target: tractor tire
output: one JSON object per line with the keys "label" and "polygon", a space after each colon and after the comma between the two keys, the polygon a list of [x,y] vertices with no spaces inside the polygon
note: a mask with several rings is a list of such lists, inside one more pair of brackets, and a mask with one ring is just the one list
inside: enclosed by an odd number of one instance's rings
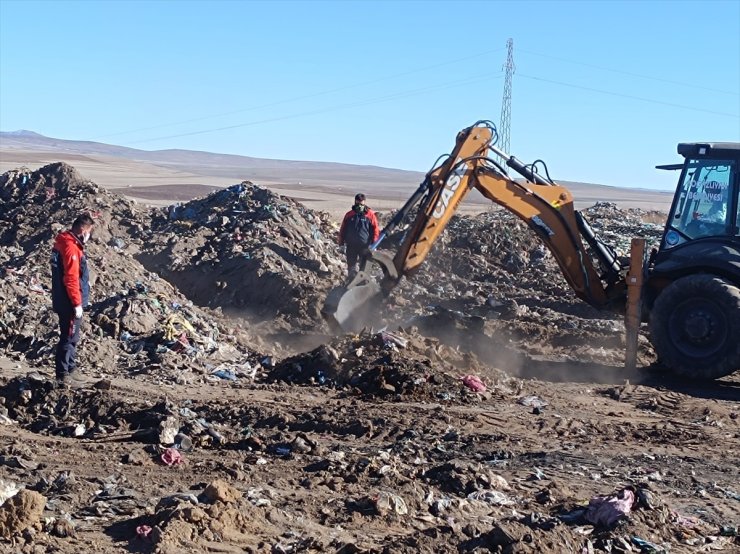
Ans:
{"label": "tractor tire", "polygon": [[706,274],[698,274],[680,278],[673,282],[658,295],[651,312],[649,326],[651,340],[660,362],[677,374],[691,379],[704,380],[718,379],[740,369],[740,289],[722,278]]}

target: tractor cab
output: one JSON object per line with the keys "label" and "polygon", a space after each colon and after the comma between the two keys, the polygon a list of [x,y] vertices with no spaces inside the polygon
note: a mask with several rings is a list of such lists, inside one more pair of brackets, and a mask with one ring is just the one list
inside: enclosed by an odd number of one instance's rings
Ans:
{"label": "tractor cab", "polygon": [[740,221],[739,193],[740,189],[740,143],[680,143],[677,152],[684,157],[680,177],[660,246],[651,258],[644,297],[650,310],[649,318],[651,341],[660,360],[678,374],[691,378],[716,379],[740,369]]}
{"label": "tractor cab", "polygon": [[735,242],[740,240],[740,205],[738,201],[738,194],[740,187],[740,143],[679,143],[677,150],[686,159],[682,165],[658,166],[659,169],[681,169],[681,174],[660,247],[660,252],[678,247],[687,243],[704,239]]}

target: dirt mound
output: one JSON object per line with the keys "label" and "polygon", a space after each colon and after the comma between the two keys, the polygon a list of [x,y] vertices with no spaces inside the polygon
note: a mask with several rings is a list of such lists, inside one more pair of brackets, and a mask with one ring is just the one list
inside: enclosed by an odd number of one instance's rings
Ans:
{"label": "dirt mound", "polygon": [[[347,388],[369,397],[383,397],[454,402],[476,402],[479,398],[472,388],[464,384],[463,379],[467,373],[478,372],[483,368],[474,358],[440,345],[438,341],[404,333],[381,332],[376,334],[363,334],[357,337],[344,337],[319,347],[307,353],[290,357],[280,362],[267,375],[268,381]],[[504,374],[487,371],[488,387],[503,384],[507,379]]]}
{"label": "dirt mound", "polygon": [[167,496],[160,499],[151,517],[139,518],[132,523],[136,526],[136,536],[131,542],[133,547],[142,548],[146,551],[156,551],[164,554],[169,553],[207,549],[209,545],[225,542],[235,546],[256,548],[264,538],[265,531],[269,530],[275,533],[275,528],[267,522],[263,514],[247,499],[241,499],[241,493],[226,482],[218,480],[211,483],[198,494],[191,493]]}
{"label": "dirt mound", "polygon": [[[408,283],[399,296],[413,300],[421,294],[427,295],[428,303],[465,311],[475,307],[483,309],[487,303],[491,311],[500,313],[499,307],[509,307],[514,303],[531,307],[546,307],[585,318],[605,317],[601,313],[577,299],[566,282],[555,260],[534,233],[518,218],[504,209],[496,209],[474,216],[455,216],[431,251],[427,261]],[[628,256],[631,236],[647,237],[650,247],[661,238],[661,226],[644,222],[645,213],[639,210],[622,210],[610,203],[600,203],[582,212],[606,243],[614,246],[618,256]]]}
{"label": "dirt mound", "polygon": [[[623,326],[621,316],[598,310],[576,298],[553,257],[536,236],[521,220],[503,209],[496,209],[474,216],[455,216],[431,251],[427,260],[416,274],[403,280],[384,307],[385,321],[392,325],[415,326],[423,333],[475,353],[485,362],[515,374],[522,362],[517,360],[519,352],[531,356],[546,356],[605,364],[620,363],[623,358]],[[639,210],[623,210],[611,203],[600,203],[583,211],[598,234],[622,256],[628,255],[631,236],[647,237],[649,244],[655,245],[661,236],[661,226],[643,221],[649,215]],[[640,347],[640,360],[647,365],[655,360],[655,354],[644,335]]]}
{"label": "dirt mound", "polygon": [[39,493],[22,489],[16,494],[4,502],[0,507],[0,537],[9,538],[15,534],[35,525],[39,522],[47,500]]}
{"label": "dirt mound", "polygon": [[57,233],[67,228],[80,212],[89,212],[96,221],[93,237],[87,248],[90,269],[91,306],[85,319],[80,353],[80,365],[107,374],[120,370],[156,372],[163,380],[202,379],[224,363],[236,369],[261,358],[249,345],[249,339],[233,325],[227,326],[218,316],[198,308],[170,284],[145,268],[135,257],[143,245],[152,239],[149,212],[140,208],[133,202],[109,193],[90,181],[82,179],[72,167],[56,162],[33,172],[22,170],[7,172],[0,177],[0,194],[6,203],[0,218],[0,347],[29,359],[50,365],[57,339],[57,318],[51,309],[49,260],[53,241]]}
{"label": "dirt mound", "polygon": [[344,268],[335,242],[336,226],[326,214],[309,210],[295,201],[248,182],[244,182],[181,205],[171,207],[156,214],[152,222],[153,237],[141,258],[148,267],[155,269],[199,305],[228,309],[230,313],[239,313],[269,320],[274,328],[283,320],[285,329],[305,329],[322,325],[320,310],[327,288],[342,277]]}

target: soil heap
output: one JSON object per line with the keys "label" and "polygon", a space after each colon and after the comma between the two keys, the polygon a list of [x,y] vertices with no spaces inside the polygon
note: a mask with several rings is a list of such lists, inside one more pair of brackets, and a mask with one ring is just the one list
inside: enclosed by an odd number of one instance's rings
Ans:
{"label": "soil heap", "polygon": [[92,239],[86,249],[90,268],[91,302],[79,354],[81,364],[106,375],[122,370],[156,372],[165,380],[191,379],[193,370],[200,375],[207,375],[220,364],[229,363],[235,368],[242,368],[263,358],[248,345],[248,337],[213,313],[200,309],[169,283],[144,267],[136,258],[143,245],[153,239],[149,213],[131,201],[107,192],[92,182],[84,179],[68,164],[54,163],[33,172],[22,169],[0,175],[0,195],[4,208],[0,216],[0,269],[0,348],[51,367],[57,339],[57,316],[51,311],[50,290],[50,253],[56,233],[69,228],[75,216],[88,211],[96,221]]}
{"label": "soil heap", "polygon": [[340,281],[344,272],[343,262],[334,240],[337,229],[327,214],[310,210],[295,201],[248,182],[244,182],[154,214],[151,227],[153,234],[141,259],[149,267],[174,284],[198,305],[223,308],[233,315],[245,316],[258,321],[268,320],[271,329],[306,330],[322,326],[320,308],[328,288],[334,282]]}
{"label": "soil heap", "polygon": [[[591,360],[600,363],[619,363],[623,355],[623,327],[621,316],[596,309],[577,298],[565,280],[556,261],[533,232],[517,217],[502,209],[496,209],[474,216],[455,216],[432,249],[425,263],[415,275],[402,281],[393,294],[386,313],[387,321],[399,321],[405,328],[416,327],[424,333],[476,353],[486,362],[515,373],[519,353],[556,355],[562,359]],[[619,256],[628,256],[631,236],[647,237],[649,247],[657,245],[661,235],[662,226],[645,221],[656,216],[637,209],[621,210],[613,203],[600,203],[582,212],[605,243],[612,246]],[[654,352],[643,335],[640,350],[641,362],[647,364],[654,360]]]}

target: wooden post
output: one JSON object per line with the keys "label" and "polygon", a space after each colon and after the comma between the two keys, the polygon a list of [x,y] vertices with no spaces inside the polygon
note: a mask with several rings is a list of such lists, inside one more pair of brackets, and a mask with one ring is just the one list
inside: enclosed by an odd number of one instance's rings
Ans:
{"label": "wooden post", "polygon": [[630,267],[626,277],[627,283],[627,303],[625,317],[626,342],[625,367],[628,371],[636,370],[638,336],[642,315],[642,291],[644,280],[646,242],[645,238],[633,238],[631,242]]}

